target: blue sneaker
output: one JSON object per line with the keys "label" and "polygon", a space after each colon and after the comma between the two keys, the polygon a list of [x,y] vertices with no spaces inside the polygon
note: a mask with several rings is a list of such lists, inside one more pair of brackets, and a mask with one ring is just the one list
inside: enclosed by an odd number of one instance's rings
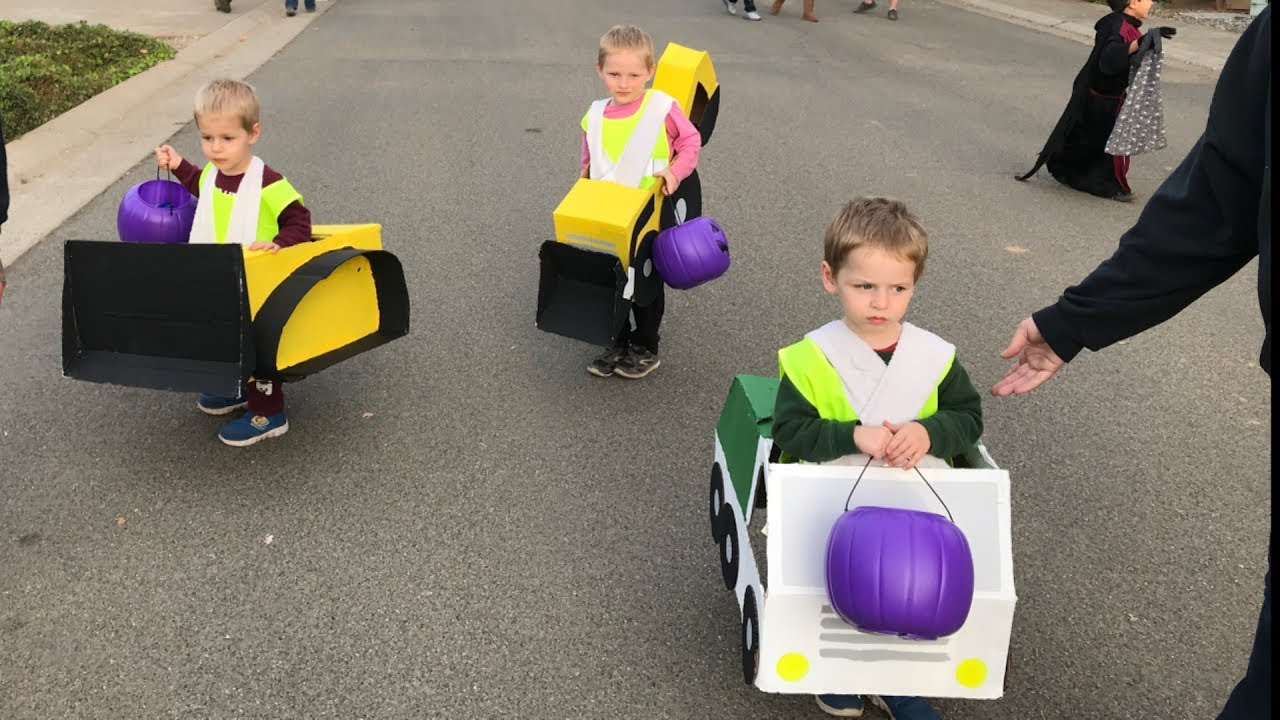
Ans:
{"label": "blue sneaker", "polygon": [[862,697],[858,695],[824,694],[815,696],[817,703],[822,710],[830,715],[840,717],[862,717],[864,705]]}
{"label": "blue sneaker", "polygon": [[269,416],[246,414],[224,426],[219,433],[219,439],[227,445],[242,447],[254,444],[264,439],[281,436],[288,431],[288,423],[284,412]]}
{"label": "blue sneaker", "polygon": [[924,698],[918,697],[896,696],[870,696],[871,702],[887,713],[892,720],[943,720],[937,712]]}
{"label": "blue sneaker", "polygon": [[247,406],[247,399],[242,395],[234,398],[205,394],[201,394],[198,399],[197,406],[204,413],[212,415],[223,415]]}

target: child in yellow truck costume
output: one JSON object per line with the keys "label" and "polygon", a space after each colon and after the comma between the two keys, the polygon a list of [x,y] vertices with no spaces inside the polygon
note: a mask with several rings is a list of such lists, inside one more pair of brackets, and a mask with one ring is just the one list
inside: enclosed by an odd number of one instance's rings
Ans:
{"label": "child in yellow truck costume", "polygon": [[260,134],[259,107],[253,87],[236,80],[215,80],[199,91],[194,115],[208,163],[201,171],[167,145],[155,149],[157,163],[174,171],[188,191],[200,197],[189,240],[171,243],[67,241],[64,253],[63,332],[63,373],[75,379],[157,389],[202,393],[196,405],[207,414],[224,415],[247,405],[248,413],[222,427],[218,437],[226,444],[244,447],[288,431],[281,382],[300,378],[408,333],[408,297],[399,260],[382,250],[379,225],[314,226],[300,195],[285,178],[251,153]]}
{"label": "child in yellow truck costume", "polygon": [[665,309],[663,286],[652,265],[652,243],[659,231],[701,214],[701,191],[696,169],[700,148],[708,141],[719,108],[718,88],[708,55],[671,43],[657,64],[651,37],[638,27],[621,25],[611,28],[601,39],[596,68],[611,96],[594,102],[582,118],[581,179],[555,210],[556,241],[542,246],[543,275],[539,290],[538,327],[608,348],[588,365],[588,373],[598,377],[643,378],[659,366],[659,330]]}

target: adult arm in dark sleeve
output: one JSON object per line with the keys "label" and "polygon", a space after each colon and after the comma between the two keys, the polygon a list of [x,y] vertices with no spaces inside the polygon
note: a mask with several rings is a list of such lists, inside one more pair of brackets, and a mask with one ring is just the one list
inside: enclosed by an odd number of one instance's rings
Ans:
{"label": "adult arm in dark sleeve", "polygon": [[1260,269],[1259,290],[1268,337],[1264,350],[1264,367],[1269,372],[1270,261],[1270,9],[1269,5],[1242,36],[1224,67],[1211,104],[1206,129],[1182,163],[1153,195],[1134,226],[1122,236],[1117,251],[1079,284],[1066,290],[1058,302],[1032,315],[1045,341],[1063,361],[1069,361],[1083,349],[1097,350],[1162,323],[1239,270],[1264,248],[1266,255]]}

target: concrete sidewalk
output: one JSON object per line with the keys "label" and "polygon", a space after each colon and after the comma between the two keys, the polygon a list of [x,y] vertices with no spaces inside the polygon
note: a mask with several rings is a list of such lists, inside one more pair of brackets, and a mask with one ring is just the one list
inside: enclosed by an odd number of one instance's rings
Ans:
{"label": "concrete sidewalk", "polygon": [[[945,4],[966,8],[979,13],[1050,33],[1092,44],[1094,37],[1093,25],[1109,11],[1106,5],[1079,0],[937,0]],[[1162,18],[1158,5],[1146,22],[1150,25],[1172,25],[1178,30],[1176,37],[1163,45],[1166,58],[1180,62],[1195,70],[1216,77],[1240,36],[1231,32],[1170,18]]]}
{"label": "concrete sidewalk", "polygon": [[41,20],[52,24],[85,21],[144,33],[164,39],[180,51],[172,58],[106,91],[6,145],[11,196],[10,216],[0,237],[0,260],[7,266],[58,227],[191,120],[192,98],[200,85],[212,78],[223,76],[243,78],[261,66],[337,1],[318,0],[317,11],[286,18],[281,0],[233,0],[231,14],[216,12],[212,0],[132,0],[128,2],[103,2],[99,0],[0,0],[0,20]]}

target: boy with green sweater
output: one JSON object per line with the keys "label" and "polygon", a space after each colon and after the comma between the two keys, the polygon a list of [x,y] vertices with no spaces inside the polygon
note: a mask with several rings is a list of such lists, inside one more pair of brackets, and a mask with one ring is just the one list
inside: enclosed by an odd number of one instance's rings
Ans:
{"label": "boy with green sweater", "polygon": [[[844,317],[807,334],[804,339],[779,351],[781,380],[774,411],[772,438],[785,457],[812,462],[839,460],[863,464],[870,458],[898,468],[941,467],[978,441],[982,433],[981,396],[956,358],[954,346],[934,334],[903,321],[928,253],[927,233],[901,202],[882,198],[857,198],[846,205],[828,227],[824,239],[823,286],[840,300]],[[941,716],[921,697],[871,696],[871,700],[897,720],[936,720]],[[860,695],[819,695],[817,704],[829,714],[844,717],[860,717],[864,705]]]}

